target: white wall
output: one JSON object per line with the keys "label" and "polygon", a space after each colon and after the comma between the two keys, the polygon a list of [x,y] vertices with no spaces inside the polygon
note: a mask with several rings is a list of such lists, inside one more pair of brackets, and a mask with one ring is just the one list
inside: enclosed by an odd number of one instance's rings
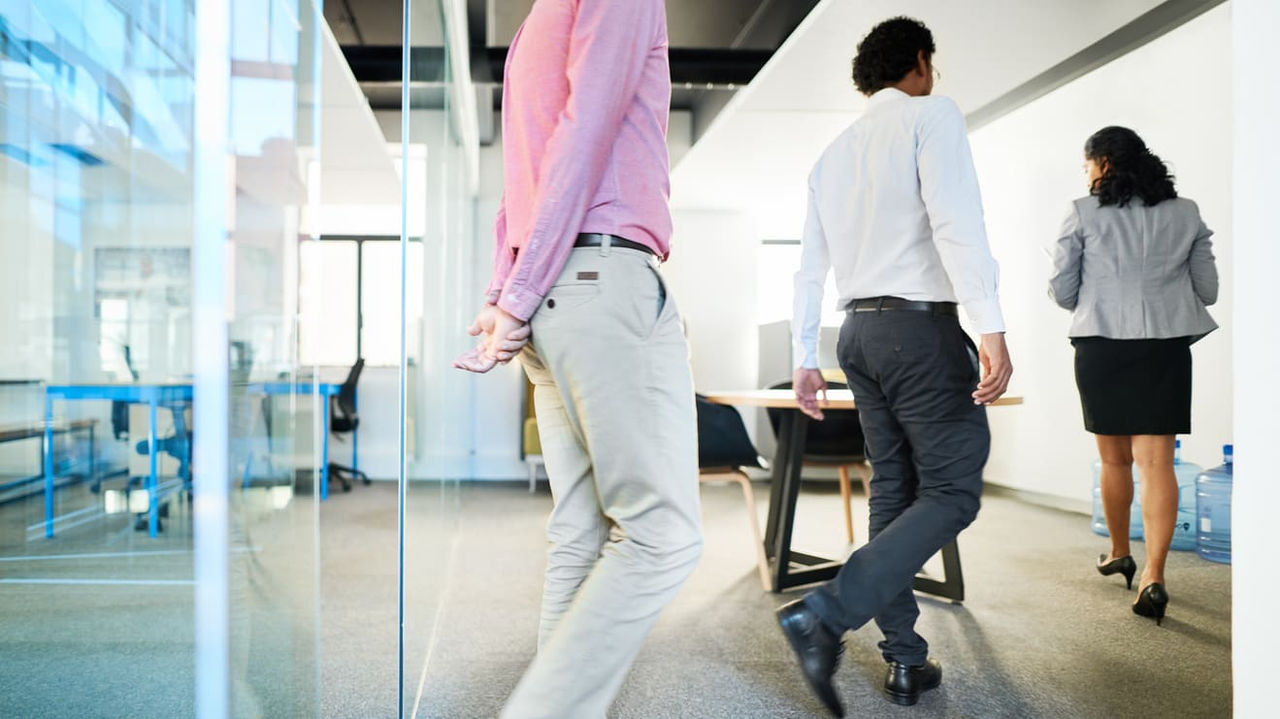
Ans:
{"label": "white wall", "polygon": [[1275,229],[1275,168],[1280,165],[1280,145],[1276,133],[1276,118],[1280,116],[1280,99],[1274,91],[1274,41],[1280,26],[1280,4],[1272,0],[1234,0],[1234,65],[1237,87],[1250,89],[1234,97],[1235,143],[1235,194],[1236,254],[1240,265],[1233,290],[1237,299],[1235,310],[1235,426],[1238,433],[1233,504],[1233,659],[1235,716],[1243,718],[1275,716],[1273,655],[1280,636],[1272,604],[1277,584],[1275,573],[1275,509],[1280,506],[1280,483],[1276,482],[1273,444],[1280,435],[1280,377],[1276,372],[1280,330],[1272,304],[1280,258]]}
{"label": "white wall", "polygon": [[[28,193],[29,172],[26,165],[0,155],[0,217],[4,218],[3,238],[0,242],[0,347],[0,379],[46,379],[51,364],[53,332],[53,238],[29,219],[33,211],[50,210],[46,203],[36,203]],[[36,386],[0,386],[0,424],[37,423],[43,415],[44,399],[42,387]],[[36,473],[35,442],[0,443],[0,472],[13,475]]]}
{"label": "white wall", "polygon": [[[457,147],[448,144],[449,119],[442,110],[417,110],[412,114],[410,132],[413,150],[425,152],[424,176],[409,186],[410,214],[419,217],[425,252],[425,277],[421,360],[411,373],[410,400],[417,415],[412,429],[417,443],[410,457],[410,478],[518,479],[526,474],[520,455],[520,434],[523,415],[523,375],[516,365],[503,366],[484,376],[476,376],[451,368],[451,360],[473,342],[464,331],[481,305],[493,257],[492,225],[502,190],[501,144],[481,148],[479,195],[462,203],[456,202],[459,187]],[[377,422],[381,433],[395,432],[396,382],[385,382],[361,388],[361,417],[371,403],[391,419]],[[375,113],[389,144],[400,142],[401,114],[397,111]],[[394,454],[376,450],[367,458],[377,477],[395,477]],[[365,443],[362,438],[361,465],[366,465]]]}
{"label": "white wall", "polygon": [[[664,275],[684,319],[690,344],[691,362],[695,386],[700,391],[758,386],[758,336],[754,329],[756,322],[756,253],[760,240],[750,219],[741,213],[712,211],[677,210],[674,214],[674,231],[671,257],[664,269]],[[753,331],[743,332],[743,327],[750,327]]]}
{"label": "white wall", "polygon": [[[476,479],[513,479],[525,476],[526,470],[521,458],[522,427],[525,410],[526,379],[517,361],[506,366],[498,367],[487,375],[471,379],[473,415],[466,418],[472,429],[473,442],[471,448],[474,457],[469,476]],[[475,248],[471,279],[473,292],[466,307],[467,320],[482,306],[484,292],[490,281],[495,246],[492,230],[503,192],[502,145],[500,139],[480,150],[480,181],[475,213]]]}
{"label": "white wall", "polygon": [[1134,128],[1174,169],[1180,193],[1197,201],[1208,226],[1216,231],[1215,246],[1224,290],[1219,304],[1210,311],[1224,327],[1194,346],[1193,436],[1184,439],[1184,457],[1208,467],[1220,463],[1220,445],[1231,440],[1232,247],[1230,6],[1224,5],[1142,48],[975,132],[972,138],[993,250],[1002,267],[1001,291],[1015,373],[1010,392],[1027,398],[1023,407],[993,409],[990,413],[994,444],[987,475],[989,481],[1084,503],[1089,497],[1090,465],[1096,453],[1092,437],[1084,432],[1074,379],[1072,350],[1066,339],[1069,317],[1046,297],[1048,262],[1043,247],[1053,240],[1072,199],[1088,193],[1081,168],[1084,139],[1105,125],[1118,124]]}
{"label": "white wall", "polygon": [[[53,224],[48,218],[54,212],[50,202],[33,198],[28,187],[35,179],[24,164],[3,156],[0,160],[0,217],[4,217],[4,241],[0,241],[0,319],[0,340],[5,348],[0,363],[0,379],[43,379],[47,376],[52,348],[53,308],[53,236],[42,228]],[[32,217],[38,213],[44,217]]]}

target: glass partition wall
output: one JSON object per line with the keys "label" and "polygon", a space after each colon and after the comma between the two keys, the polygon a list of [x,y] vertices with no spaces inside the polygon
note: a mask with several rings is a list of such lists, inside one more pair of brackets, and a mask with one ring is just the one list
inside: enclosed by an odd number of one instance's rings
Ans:
{"label": "glass partition wall", "polygon": [[470,81],[465,4],[456,0],[407,0],[408,83],[401,98],[406,108],[404,152],[406,237],[421,240],[421,257],[407,254],[406,274],[421,276],[420,321],[412,308],[406,318],[406,353],[421,360],[405,364],[406,396],[403,560],[402,717],[438,717],[432,701],[452,678],[472,674],[475,667],[459,667],[438,651],[459,629],[457,609],[469,600],[453,591],[462,570],[462,479],[474,475],[475,393],[479,379],[453,368],[451,362],[474,342],[465,332],[482,298],[474,256],[475,206],[478,148],[475,89]]}
{"label": "glass partition wall", "polygon": [[[481,295],[473,245],[478,149],[475,91],[467,72],[465,4],[457,0],[405,0],[405,112],[374,117],[324,19],[322,0],[0,0],[0,463],[0,714],[5,716],[256,717],[431,715],[431,695],[447,662],[433,655],[457,565],[462,478],[474,476],[475,379],[450,368],[450,360],[471,344],[464,331]],[[378,656],[377,670],[350,684],[334,683],[350,650]],[[399,543],[370,544],[357,559],[342,542],[361,535],[365,516]],[[340,570],[378,589],[367,597],[345,596],[327,561],[359,565]],[[366,693],[326,709],[334,691]]]}
{"label": "glass partition wall", "polygon": [[[325,63],[340,59],[311,0],[71,0],[9,0],[0,4],[0,293],[0,601],[0,658],[6,670],[0,713],[9,716],[105,716],[166,717],[207,715],[208,695],[197,696],[197,655],[211,649],[198,641],[197,591],[211,588],[222,595],[225,630],[212,648],[224,685],[213,693],[226,716],[315,716],[318,712],[318,523],[323,465],[319,425],[332,388],[298,369],[297,246],[309,236],[304,210],[317,200]],[[196,561],[202,499],[222,503],[223,563],[212,575]],[[211,271],[221,292],[221,336],[205,334],[197,323],[200,286]],[[210,357],[222,370],[220,413],[202,416],[199,365]],[[198,112],[219,114],[212,163],[199,161]],[[211,69],[205,44],[218,30],[197,27],[202,13],[220,13],[224,43]],[[199,454],[202,437],[223,437],[225,462]],[[200,227],[200,207],[218,207],[223,227]],[[220,268],[200,264],[201,253],[211,230]],[[211,70],[226,88],[220,104],[206,81]]]}
{"label": "glass partition wall", "polygon": [[[0,288],[0,488],[0,645],[11,690],[0,701],[8,716],[96,715],[105,703],[142,716],[162,716],[157,707],[194,707],[192,522],[189,502],[192,345],[191,325],[193,21],[186,4],[39,1],[0,4]],[[17,690],[19,676],[29,689]]]}

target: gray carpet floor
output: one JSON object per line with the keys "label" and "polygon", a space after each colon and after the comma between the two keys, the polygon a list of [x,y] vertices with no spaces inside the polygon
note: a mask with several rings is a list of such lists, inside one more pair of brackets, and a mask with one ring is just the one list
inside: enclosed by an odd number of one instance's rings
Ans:
{"label": "gray carpet floor", "polygon": [[[431,484],[411,485],[405,520],[405,687],[398,687],[397,511],[395,485],[359,487],[320,506],[298,500],[284,513],[247,500],[233,538],[235,715],[240,716],[393,717],[402,698],[406,717],[494,717],[534,653],[548,494],[529,495],[520,484]],[[1037,507],[991,491],[978,520],[961,538],[967,595],[963,606],[922,597],[920,629],[944,667],[944,684],[911,709],[890,704],[876,691],[884,673],[874,626],[850,634],[838,684],[853,717],[1230,717],[1230,568],[1175,552],[1167,580],[1173,599],[1163,628],[1131,614],[1122,579],[1098,577],[1091,562],[1107,541],[1090,533],[1085,516]],[[159,541],[134,533],[124,518],[107,518],[42,546],[9,529],[38,519],[37,504],[0,506],[0,561],[0,583],[0,717],[189,717],[192,669],[191,586],[31,584],[32,579],[89,578],[177,581],[190,577],[189,520],[178,510]],[[658,623],[612,710],[611,717],[822,717],[823,711],[804,685],[771,611],[794,596],[764,593],[755,572],[741,495],[733,485],[707,484],[702,493],[706,541],[701,565]],[[804,485],[794,546],[831,557],[846,551],[838,494],[826,482]],[[857,540],[865,539],[865,503],[854,495]],[[119,558],[37,558],[103,552],[119,552]],[[767,492],[757,484],[762,516]]]}
{"label": "gray carpet floor", "polygon": [[[981,517],[960,539],[968,595],[963,606],[922,597],[920,629],[944,667],[944,686],[910,709],[891,705],[877,692],[885,667],[876,649],[878,631],[870,626],[850,635],[838,684],[853,717],[1230,717],[1230,569],[1181,552],[1171,558],[1167,579],[1173,599],[1163,628],[1132,614],[1123,580],[1097,576],[1091,563],[1107,542],[1091,533],[1085,516],[1032,506],[994,492],[987,497]],[[741,498],[736,487],[709,485],[703,489],[706,544],[699,568],[656,627],[614,707],[614,717],[822,717],[824,712],[803,683],[771,611],[794,596],[763,593],[754,572]],[[425,640],[435,647],[425,672],[419,717],[494,717],[533,653],[542,552],[541,527],[549,502],[545,494],[532,497],[513,487],[469,486],[462,493],[456,545],[438,597],[436,633]],[[830,557],[845,550],[838,493],[812,482],[801,499],[795,546]],[[865,504],[856,501],[855,517],[865,517]],[[865,522],[857,522],[856,535],[865,539]]]}

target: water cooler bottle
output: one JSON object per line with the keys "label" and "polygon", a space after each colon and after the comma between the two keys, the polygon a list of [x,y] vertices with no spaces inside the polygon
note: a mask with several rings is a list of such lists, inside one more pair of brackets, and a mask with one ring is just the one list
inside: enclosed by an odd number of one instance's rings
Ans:
{"label": "water cooler bottle", "polygon": [[1231,560],[1231,499],[1233,476],[1233,446],[1228,444],[1223,447],[1224,463],[1220,466],[1204,471],[1196,480],[1197,531],[1198,554],[1208,560],[1229,564]]}

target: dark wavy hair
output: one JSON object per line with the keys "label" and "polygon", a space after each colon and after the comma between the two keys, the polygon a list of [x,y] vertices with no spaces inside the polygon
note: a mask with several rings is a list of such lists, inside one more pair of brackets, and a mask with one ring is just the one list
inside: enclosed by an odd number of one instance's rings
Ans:
{"label": "dark wavy hair", "polygon": [[1086,158],[1099,163],[1107,161],[1103,175],[1092,184],[1091,194],[1097,196],[1101,205],[1127,206],[1136,195],[1145,205],[1152,206],[1177,197],[1174,180],[1165,163],[1151,151],[1137,133],[1130,129],[1117,126],[1110,126],[1097,131],[1087,140],[1084,150]]}
{"label": "dark wavy hair", "polygon": [[899,82],[917,66],[919,53],[923,51],[926,61],[930,60],[936,49],[931,31],[920,21],[906,17],[896,17],[877,24],[858,45],[852,64],[852,77],[858,90],[868,95]]}

